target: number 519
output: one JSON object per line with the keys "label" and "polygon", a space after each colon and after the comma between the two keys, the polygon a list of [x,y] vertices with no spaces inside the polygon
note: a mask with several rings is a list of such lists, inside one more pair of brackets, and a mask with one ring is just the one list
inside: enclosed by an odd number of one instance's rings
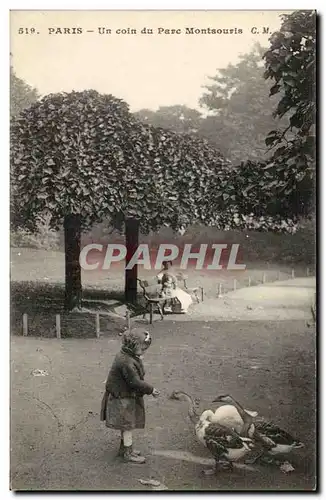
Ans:
{"label": "number 519", "polygon": [[35,28],[19,28],[18,33],[21,34],[35,34],[36,32]]}

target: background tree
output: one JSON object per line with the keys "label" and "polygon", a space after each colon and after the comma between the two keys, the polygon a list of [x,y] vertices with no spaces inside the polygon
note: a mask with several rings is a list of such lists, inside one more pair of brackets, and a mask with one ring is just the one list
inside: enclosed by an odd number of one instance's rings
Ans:
{"label": "background tree", "polygon": [[217,75],[209,78],[214,82],[206,87],[206,91],[200,99],[200,104],[211,113],[202,123],[199,133],[207,138],[221,149],[222,153],[235,164],[248,160],[257,161],[265,161],[268,148],[265,144],[266,135],[275,124],[273,114],[278,98],[269,98],[269,85],[264,79],[264,65],[262,57],[265,50],[258,44],[256,44],[251,52],[240,56],[238,64],[230,64],[225,68],[219,69]]}
{"label": "background tree", "polygon": [[39,99],[39,95],[36,89],[27,84],[21,79],[17,77],[12,67],[10,69],[10,114],[11,118],[15,117],[22,111]]}
{"label": "background tree", "polygon": [[[38,91],[27,84],[21,79],[16,76],[12,66],[10,68],[10,118],[11,120],[18,116],[23,110],[31,105],[38,100],[39,96]],[[18,222],[19,216],[15,206],[15,201],[17,198],[14,193],[15,187],[15,183],[13,183],[11,177],[10,182],[10,189],[11,193],[10,202],[11,226],[13,226]]]}
{"label": "background tree", "polygon": [[273,151],[268,167],[274,170],[279,180],[278,192],[293,195],[299,190],[306,193],[304,202],[307,206],[313,195],[315,171],[315,132],[316,108],[316,11],[296,11],[289,15],[283,15],[280,31],[273,34],[270,40],[270,47],[264,56],[266,64],[265,78],[275,80],[270,90],[270,95],[278,97],[279,101],[273,116],[281,118],[287,114],[289,120],[288,125],[281,130],[272,130],[266,139],[266,143]]}
{"label": "background tree", "polygon": [[167,106],[161,107],[156,111],[144,109],[134,113],[137,118],[144,123],[170,130],[177,133],[197,133],[201,125],[202,119],[201,113],[197,110],[183,105],[175,105],[173,106]]}

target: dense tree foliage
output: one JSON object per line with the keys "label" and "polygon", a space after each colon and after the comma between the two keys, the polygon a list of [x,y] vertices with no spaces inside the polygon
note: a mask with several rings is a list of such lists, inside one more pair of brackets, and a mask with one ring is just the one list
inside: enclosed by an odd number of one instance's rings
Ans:
{"label": "dense tree foliage", "polygon": [[[94,223],[109,218],[118,229],[127,222],[131,232],[131,220],[145,232],[166,224],[176,229],[192,222],[213,223],[216,211],[223,208],[226,193],[216,190],[216,181],[226,186],[227,180],[223,166],[229,164],[218,151],[210,146],[206,141],[145,125],[130,114],[127,104],[113,96],[101,95],[94,91],[86,91],[49,95],[22,112],[12,125],[11,136],[12,179],[15,185],[14,200],[16,223],[32,229],[37,215],[41,213],[52,213],[52,227],[57,228],[64,223],[66,244],[66,287],[69,306],[80,302],[81,294],[80,268],[78,261],[81,229],[90,227]],[[135,274],[129,280],[135,283]],[[234,197],[231,183],[229,189]]]}
{"label": "dense tree foliage", "polygon": [[51,225],[55,230],[63,224],[65,231],[66,277],[66,307],[70,309],[81,304],[81,277],[79,261],[81,229],[101,220],[118,211],[121,204],[125,203],[119,184],[121,177],[127,181],[129,174],[127,166],[136,163],[134,156],[137,152],[137,145],[131,144],[130,138],[134,130],[127,104],[110,96],[102,96],[94,91],[49,95],[23,111],[13,123],[11,133],[11,159],[14,206],[14,223],[33,229],[38,213],[51,213]]}
{"label": "dense tree foliage", "polygon": [[267,163],[248,161],[237,166],[233,167],[234,181],[236,193],[235,206],[241,207],[240,214],[237,218],[238,226],[243,229],[254,229],[260,231],[269,230],[272,226],[274,231],[296,232],[296,225],[300,217],[306,214],[303,208],[305,206],[304,201],[307,194],[303,185],[298,186],[297,190],[289,194],[276,197],[275,192],[279,184],[278,171],[269,168]]}
{"label": "dense tree foliage", "polygon": [[291,14],[282,16],[283,21],[280,30],[272,35],[269,49],[264,56],[266,64],[265,78],[274,80],[273,85],[270,90],[270,95],[279,96],[279,101],[274,113],[274,117],[288,116],[289,124],[281,130],[277,129],[270,131],[265,143],[273,150],[271,160],[268,167],[275,171],[280,182],[278,186],[278,192],[290,194],[305,186],[307,194],[311,195],[313,187],[315,171],[315,139],[316,103],[316,11],[296,11]]}

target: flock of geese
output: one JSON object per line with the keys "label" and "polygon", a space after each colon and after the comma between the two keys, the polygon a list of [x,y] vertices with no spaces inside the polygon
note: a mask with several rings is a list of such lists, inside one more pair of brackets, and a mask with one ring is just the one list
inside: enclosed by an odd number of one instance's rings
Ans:
{"label": "flock of geese", "polygon": [[247,410],[230,395],[221,395],[211,402],[224,404],[218,407],[215,412],[211,410],[206,410],[200,414],[197,413],[195,401],[186,393],[182,391],[174,391],[169,399],[188,401],[189,407],[188,414],[195,427],[196,436],[200,443],[207,447],[215,461],[215,468],[204,471],[206,475],[218,472],[220,468],[229,470],[233,470],[233,462],[243,459],[246,455],[251,454],[250,463],[255,463],[259,458],[266,459],[270,464],[273,460],[273,456],[289,454],[293,449],[302,448],[303,444],[278,426],[259,417],[257,412]]}

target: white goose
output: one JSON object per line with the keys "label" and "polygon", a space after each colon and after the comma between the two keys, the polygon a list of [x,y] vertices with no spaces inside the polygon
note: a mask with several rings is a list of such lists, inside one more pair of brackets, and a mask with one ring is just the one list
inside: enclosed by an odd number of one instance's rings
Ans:
{"label": "white goose", "polygon": [[233,429],[240,435],[252,438],[254,434],[255,428],[253,421],[253,419],[258,416],[258,412],[245,409],[239,407],[232,401],[233,404],[226,404],[217,408],[211,417],[213,422],[216,422],[229,428]]}
{"label": "white goose", "polygon": [[206,475],[218,472],[220,464],[225,469],[232,470],[233,466],[232,462],[239,460],[249,453],[254,445],[252,439],[244,436],[240,436],[232,429],[226,427],[215,421],[215,413],[210,410],[204,411],[200,416],[196,413],[194,401],[191,396],[182,391],[174,391],[169,399],[184,400],[189,403],[188,414],[191,420],[195,425],[195,430],[196,436],[200,443],[204,445],[211,453],[215,460],[215,468],[204,471]]}
{"label": "white goose", "polygon": [[242,436],[249,436],[262,445],[263,449],[254,461],[261,457],[266,452],[271,456],[288,454],[295,449],[301,448],[305,445],[295,438],[289,433],[273,423],[265,420],[263,418],[255,419],[244,409],[240,403],[235,400],[231,395],[222,395],[212,401],[215,402],[223,402],[233,404],[237,410],[244,425],[239,432]]}

